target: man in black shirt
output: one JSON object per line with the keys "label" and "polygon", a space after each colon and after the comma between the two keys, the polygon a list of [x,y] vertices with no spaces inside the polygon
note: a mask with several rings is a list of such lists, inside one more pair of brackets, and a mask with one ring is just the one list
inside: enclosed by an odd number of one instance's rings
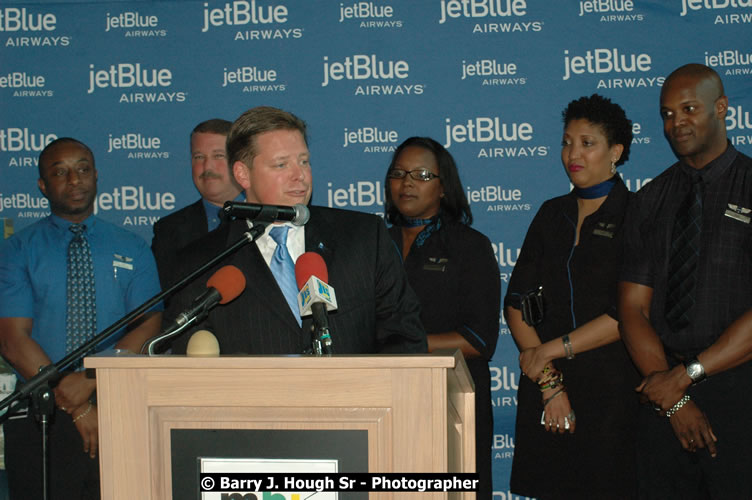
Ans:
{"label": "man in black shirt", "polygon": [[[636,365],[645,378],[637,389],[646,403],[641,414],[640,492],[643,498],[749,498],[752,494],[752,461],[749,411],[752,407],[752,250],[752,159],[737,151],[727,140],[725,121],[728,104],[720,78],[714,70],[699,64],[689,64],[676,69],[663,84],[660,101],[665,135],[679,160],[642,189],[629,213],[626,234],[625,262],[620,285],[619,313],[621,335]],[[691,211],[697,216],[690,222]]]}

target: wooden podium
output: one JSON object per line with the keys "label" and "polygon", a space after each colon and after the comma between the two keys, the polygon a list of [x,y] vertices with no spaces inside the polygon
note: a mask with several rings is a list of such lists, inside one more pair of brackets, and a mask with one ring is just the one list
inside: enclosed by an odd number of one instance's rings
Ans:
{"label": "wooden podium", "polygon": [[[475,472],[475,432],[473,383],[461,354],[445,352],[428,355],[389,355],[316,357],[296,356],[258,356],[202,358],[178,356],[103,355],[85,358],[85,367],[96,369],[97,386],[102,500],[172,500],[171,435],[172,429],[367,430],[367,472]],[[370,493],[368,498],[474,498],[474,493],[395,493]]]}

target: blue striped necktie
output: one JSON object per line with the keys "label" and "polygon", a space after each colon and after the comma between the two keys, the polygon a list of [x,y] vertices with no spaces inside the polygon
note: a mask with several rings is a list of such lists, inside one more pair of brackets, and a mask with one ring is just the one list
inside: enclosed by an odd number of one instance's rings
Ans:
{"label": "blue striped necktie", "polygon": [[298,290],[295,275],[294,264],[286,246],[287,236],[289,230],[289,226],[276,226],[269,233],[270,237],[277,243],[277,247],[272,257],[270,268],[299,326],[302,326],[297,300]]}
{"label": "blue striped necktie", "polygon": [[93,262],[90,245],[84,233],[87,226],[81,224],[72,224],[69,229],[75,234],[69,244],[67,260],[67,284],[66,353],[70,353],[92,338],[96,331],[96,301]]}

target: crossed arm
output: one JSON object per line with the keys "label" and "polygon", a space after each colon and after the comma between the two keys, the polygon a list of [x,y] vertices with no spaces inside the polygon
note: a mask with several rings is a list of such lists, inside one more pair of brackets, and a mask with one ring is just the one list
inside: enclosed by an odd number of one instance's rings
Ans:
{"label": "crossed arm", "polygon": [[[629,282],[621,282],[619,286],[619,327],[622,338],[634,362],[644,379],[636,389],[660,411],[665,412],[681,399],[692,382],[682,364],[670,369],[662,343],[649,320],[650,306],[654,289],[647,286]],[[711,376],[737,366],[752,359],[752,310],[748,310],[731,324],[712,345],[698,355],[699,362],[704,366],[706,375]],[[712,457],[716,455],[716,437],[706,416],[694,401],[690,401],[672,416],[670,421],[675,434],[685,449],[692,451],[707,447]]]}
{"label": "crossed arm", "polygon": [[[89,400],[96,387],[95,378],[87,378],[84,371],[67,374],[61,378],[54,390],[56,404],[70,415],[82,437],[84,452],[95,458],[98,447],[98,430],[96,406],[89,406]],[[50,365],[52,361],[41,347],[31,336],[33,322],[32,318],[12,317],[2,317],[0,321],[0,352],[23,377],[28,380],[36,374],[40,367]],[[117,343],[116,347],[139,352],[142,344],[149,338],[157,333],[161,322],[161,313],[149,313],[133,321],[130,331]]]}
{"label": "crossed arm", "polygon": [[[567,357],[562,339],[558,338],[542,343],[535,329],[523,321],[521,311],[507,305],[505,309],[505,317],[520,351],[520,364],[523,374],[535,382],[541,376],[543,369],[547,366],[552,366],[554,360]],[[604,313],[569,333],[574,353],[585,352],[614,342],[620,339],[616,321]],[[567,394],[563,393],[548,403],[545,408],[547,430],[558,430],[562,433],[566,424],[564,420],[572,410]],[[541,393],[544,401],[552,396],[555,390],[549,389]],[[574,432],[575,424],[571,423],[569,432]],[[552,427],[549,421],[559,425]]]}

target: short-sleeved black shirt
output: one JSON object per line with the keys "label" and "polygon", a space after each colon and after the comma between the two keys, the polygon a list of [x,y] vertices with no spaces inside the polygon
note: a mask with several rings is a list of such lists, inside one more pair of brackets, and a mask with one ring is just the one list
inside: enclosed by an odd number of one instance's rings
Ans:
{"label": "short-sleeved black shirt", "polygon": [[652,287],[653,293],[650,314],[651,322],[669,354],[692,357],[716,341],[726,328],[752,306],[752,176],[752,159],[737,151],[730,143],[725,152],[700,170],[704,184],[703,217],[699,266],[697,271],[696,302],[692,312],[693,318],[686,329],[675,332],[668,326],[665,317],[665,304],[671,236],[677,211],[690,189],[694,169],[681,161],[673,165],[641,189],[628,214],[625,236],[625,261],[621,280]]}

